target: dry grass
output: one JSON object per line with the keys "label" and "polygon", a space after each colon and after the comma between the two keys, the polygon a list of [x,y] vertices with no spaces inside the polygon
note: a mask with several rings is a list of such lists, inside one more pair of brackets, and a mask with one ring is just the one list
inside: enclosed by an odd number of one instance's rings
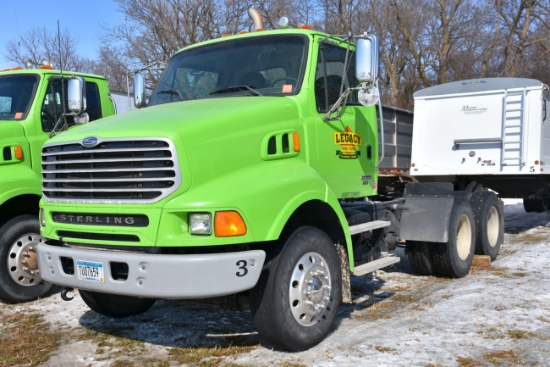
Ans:
{"label": "dry grass", "polygon": [[418,302],[421,298],[414,294],[409,294],[411,293],[407,294],[397,294],[392,297],[391,296],[391,300],[399,302],[412,303]]}
{"label": "dry grass", "polygon": [[547,234],[534,232],[535,233],[523,233],[518,236],[518,240],[521,242],[530,243],[535,243],[547,241],[548,237],[547,238]]}
{"label": "dry grass", "polygon": [[485,358],[491,363],[496,366],[514,366],[525,365],[525,361],[521,360],[516,352],[512,350],[504,350],[502,351],[496,351],[484,354],[484,358]]}
{"label": "dry grass", "polygon": [[110,364],[109,363],[109,367],[169,367],[170,363],[166,361],[160,361],[152,359],[142,360],[138,362],[131,361],[121,359],[123,360],[117,360]]}
{"label": "dry grass", "polygon": [[374,348],[375,350],[379,352],[386,353],[394,351],[395,349],[390,347],[377,345]]}
{"label": "dry grass", "polygon": [[515,340],[524,339],[535,337],[535,334],[529,331],[517,329],[510,329],[506,331],[507,336],[511,339]]}
{"label": "dry grass", "polygon": [[362,319],[370,321],[381,319],[390,319],[394,317],[391,313],[393,306],[391,302],[386,301],[373,304],[372,306],[360,312],[354,312],[352,315],[353,318]]}
{"label": "dry grass", "polygon": [[248,353],[260,346],[258,345],[255,346],[232,346],[217,348],[207,348],[203,347],[199,348],[174,348],[169,351],[172,360],[182,363],[202,367],[216,367],[220,366],[229,367],[236,365],[225,363],[225,357],[229,357],[244,353]]}
{"label": "dry grass", "polygon": [[26,314],[22,313],[16,313],[11,315],[7,315],[2,313],[0,317],[2,321],[0,325],[0,367],[7,367],[17,365],[34,366],[38,366],[47,361],[52,353],[54,352],[60,343],[62,337],[62,333],[58,331],[50,329],[50,325],[44,321],[41,315],[33,313]]}
{"label": "dry grass", "polygon": [[483,367],[487,366],[487,365],[473,359],[474,358],[466,357],[457,357],[457,362],[460,367]]}

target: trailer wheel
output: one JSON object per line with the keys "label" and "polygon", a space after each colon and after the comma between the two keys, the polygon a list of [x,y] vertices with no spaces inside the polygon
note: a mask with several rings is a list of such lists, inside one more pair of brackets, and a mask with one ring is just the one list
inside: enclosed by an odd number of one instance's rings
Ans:
{"label": "trailer wheel", "polygon": [[465,276],[469,273],[475,249],[475,233],[474,216],[468,201],[461,200],[456,202],[452,212],[449,224],[449,241],[445,244],[434,244],[433,249],[434,263],[438,274],[455,278],[460,278]]}
{"label": "trailer wheel", "polygon": [[500,247],[504,237],[504,220],[503,209],[495,193],[488,191],[474,192],[470,200],[476,222],[476,254],[487,255],[494,261],[498,255]]}
{"label": "trailer wheel", "polygon": [[143,313],[153,306],[156,301],[155,299],[142,298],[127,296],[109,294],[82,290],[78,290],[82,299],[90,309],[104,316],[116,318],[125,318]]}
{"label": "trailer wheel", "polygon": [[251,291],[251,307],[254,325],[261,336],[279,348],[291,351],[305,350],[321,342],[331,331],[342,296],[342,281],[340,260],[334,242],[322,231],[313,227],[300,227],[278,245],[283,247],[266,265],[257,286]]}
{"label": "trailer wheel", "polygon": [[432,244],[427,242],[407,241],[406,246],[406,253],[408,257],[413,272],[419,275],[432,275],[436,273],[433,257],[432,250]]}
{"label": "trailer wheel", "polygon": [[54,288],[53,285],[42,281],[38,271],[38,266],[36,254],[36,245],[44,240],[39,234],[39,225],[37,216],[27,215],[20,215],[8,221],[0,227],[0,300],[8,303],[29,302],[50,294]]}

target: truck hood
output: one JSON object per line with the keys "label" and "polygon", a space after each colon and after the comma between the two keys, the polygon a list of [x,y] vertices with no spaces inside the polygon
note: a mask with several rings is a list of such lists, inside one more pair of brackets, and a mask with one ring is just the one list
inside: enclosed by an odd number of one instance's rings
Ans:
{"label": "truck hood", "polygon": [[228,131],[238,129],[250,124],[267,124],[287,118],[296,119],[298,115],[297,105],[293,98],[287,97],[269,97],[252,96],[248,97],[235,97],[217,98],[171,103],[146,108],[113,116],[70,129],[49,140],[48,143],[80,140],[87,137],[94,136],[102,139],[136,137],[161,137],[174,138],[177,134],[183,141],[187,137],[203,137],[210,132]]}

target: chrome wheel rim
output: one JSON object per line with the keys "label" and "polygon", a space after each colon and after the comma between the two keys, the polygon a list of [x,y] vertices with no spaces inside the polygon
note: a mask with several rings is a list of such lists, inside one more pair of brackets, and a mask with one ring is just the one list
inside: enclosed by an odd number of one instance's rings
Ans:
{"label": "chrome wheel rim", "polygon": [[13,242],[8,254],[8,272],[11,277],[18,285],[30,287],[37,284],[42,280],[39,274],[36,249],[36,244],[43,242],[43,238],[39,235],[34,233],[30,233],[22,236]]}
{"label": "chrome wheel rim", "polygon": [[319,322],[325,317],[325,313],[330,309],[331,295],[331,282],[330,271],[325,260],[320,254],[314,252],[310,252],[303,255],[295,265],[291,277],[289,287],[289,297],[290,307],[293,317],[300,325],[307,326],[311,326]]}

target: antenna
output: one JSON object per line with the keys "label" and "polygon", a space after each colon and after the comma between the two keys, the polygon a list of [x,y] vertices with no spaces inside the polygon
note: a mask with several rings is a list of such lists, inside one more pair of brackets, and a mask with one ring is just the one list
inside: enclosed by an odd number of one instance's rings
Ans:
{"label": "antenna", "polygon": [[57,33],[58,39],[59,61],[60,78],[61,84],[61,103],[62,109],[60,118],[58,119],[49,135],[50,138],[55,136],[55,132],[62,118],[63,119],[65,131],[68,128],[65,113],[66,109],[65,102],[65,98],[64,81],[63,76],[62,53],[61,44],[60,27],[60,23],[57,19]]}
{"label": "antenna", "polygon": [[62,101],[62,114],[64,122],[64,128],[66,129],[68,128],[66,119],[65,114],[66,109],[65,102],[65,96],[64,83],[63,74],[62,53],[61,43],[60,26],[60,22],[61,21],[57,20],[57,28],[59,55],[60,75],[61,79]]}

